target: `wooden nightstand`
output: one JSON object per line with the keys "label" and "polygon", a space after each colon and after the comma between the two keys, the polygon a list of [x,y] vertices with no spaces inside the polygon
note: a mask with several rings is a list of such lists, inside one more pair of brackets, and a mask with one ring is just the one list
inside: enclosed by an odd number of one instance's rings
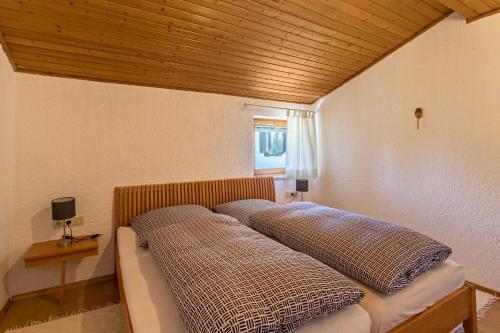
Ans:
{"label": "wooden nightstand", "polygon": [[[94,239],[88,239],[74,242],[65,247],[59,247],[57,244],[59,240],[47,241],[33,244],[24,256],[25,264],[26,268],[38,266],[61,263],[61,278],[60,299],[60,303],[63,304],[64,298],[65,279],[66,271],[66,261],[80,259],[85,257],[97,255],[98,253],[98,238]],[[76,240],[86,237],[84,236],[76,238]]]}

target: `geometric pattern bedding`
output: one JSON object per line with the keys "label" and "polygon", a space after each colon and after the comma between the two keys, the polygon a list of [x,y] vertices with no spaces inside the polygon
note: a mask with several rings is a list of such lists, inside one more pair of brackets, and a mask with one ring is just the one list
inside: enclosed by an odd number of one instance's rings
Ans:
{"label": "geometric pattern bedding", "polygon": [[364,295],[362,290],[357,287],[348,279],[330,267],[304,254],[293,250],[243,225],[233,218],[218,213],[189,219],[182,223],[167,225],[148,234],[149,247],[153,257],[161,269],[174,294],[179,312],[189,332],[206,332],[210,333],[225,332],[289,332],[316,317],[323,316],[359,302]]}
{"label": "geometric pattern bedding", "polygon": [[143,214],[137,216],[129,220],[129,223],[137,234],[138,241],[138,245],[142,247],[147,247],[148,245],[147,240],[148,234],[156,229],[164,226],[168,224],[182,223],[188,219],[197,216],[209,214],[213,214],[210,210],[202,206],[196,205],[180,205],[176,206],[170,206],[152,210]]}
{"label": "geometric pattern bedding", "polygon": [[369,217],[309,202],[300,202],[285,204],[261,210],[250,216],[250,227],[266,235],[271,236],[293,249],[308,254],[335,269],[360,281],[385,294],[391,294],[408,286],[415,278],[432,269],[445,260],[453,252],[450,248],[426,236],[402,226],[385,222]]}
{"label": "geometric pattern bedding", "polygon": [[277,203],[268,200],[258,199],[244,199],[246,200],[241,200],[229,202],[222,204],[213,207],[213,211],[221,214],[228,215],[237,219],[241,223],[248,225],[250,215],[262,209],[277,205]]}

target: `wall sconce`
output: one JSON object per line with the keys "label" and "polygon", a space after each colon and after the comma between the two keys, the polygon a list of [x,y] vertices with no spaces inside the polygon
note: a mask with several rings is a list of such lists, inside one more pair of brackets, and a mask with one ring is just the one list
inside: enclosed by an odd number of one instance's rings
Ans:
{"label": "wall sconce", "polygon": [[423,112],[422,108],[417,108],[414,113],[415,113],[415,117],[417,118],[417,130],[419,130],[419,124],[420,120],[423,116]]}

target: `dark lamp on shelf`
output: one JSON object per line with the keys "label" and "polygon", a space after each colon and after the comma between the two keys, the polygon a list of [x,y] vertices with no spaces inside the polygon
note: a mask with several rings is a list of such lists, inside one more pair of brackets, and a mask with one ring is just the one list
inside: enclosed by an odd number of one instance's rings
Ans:
{"label": "dark lamp on shelf", "polygon": [[301,201],[303,201],[303,194],[304,192],[308,192],[308,179],[296,179],[296,192],[300,192],[301,194]]}
{"label": "dark lamp on shelf", "polygon": [[68,246],[71,242],[72,236],[68,236],[66,233],[66,229],[67,221],[72,218],[76,216],[76,212],[75,199],[74,197],[63,197],[52,200],[51,204],[52,208],[52,219],[58,221],[63,221],[63,225],[64,231],[63,238],[59,241],[58,246]]}

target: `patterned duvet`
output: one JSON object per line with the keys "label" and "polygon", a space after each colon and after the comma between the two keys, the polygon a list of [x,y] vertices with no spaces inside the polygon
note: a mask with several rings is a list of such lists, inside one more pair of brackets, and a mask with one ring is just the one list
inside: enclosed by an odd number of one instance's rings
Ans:
{"label": "patterned duvet", "polygon": [[167,225],[148,234],[149,249],[165,276],[174,293],[180,314],[189,332],[288,332],[316,317],[323,316],[359,302],[363,296],[363,292],[348,279],[330,267],[304,254],[295,251],[241,224],[231,217],[218,214],[213,214],[193,218],[178,224]]}
{"label": "patterned duvet", "polygon": [[261,210],[250,216],[250,226],[263,234],[274,237],[291,248],[305,253],[383,293],[391,294],[406,287],[417,277],[435,267],[447,258],[452,252],[450,248],[424,235],[401,226],[377,220],[373,218],[307,202],[301,202],[281,205]]}

